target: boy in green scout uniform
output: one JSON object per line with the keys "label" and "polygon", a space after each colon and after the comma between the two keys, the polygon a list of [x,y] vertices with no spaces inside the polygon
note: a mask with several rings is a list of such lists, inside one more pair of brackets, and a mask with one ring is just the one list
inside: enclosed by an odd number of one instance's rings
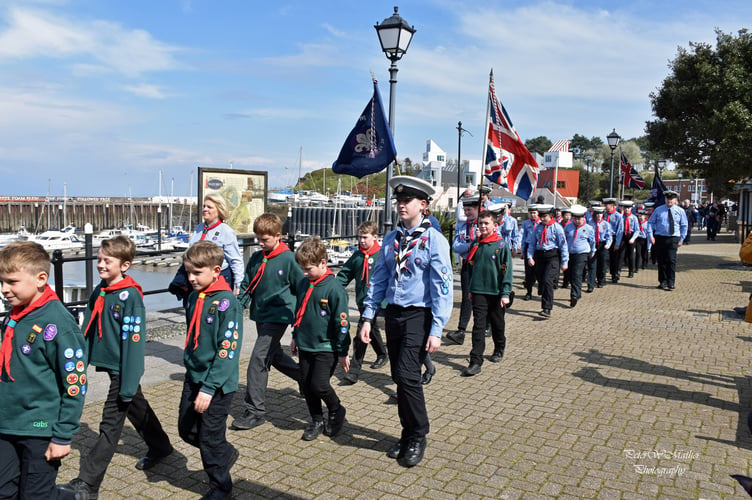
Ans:
{"label": "boy in green scout uniform", "polygon": [[[306,289],[306,293],[299,297],[291,347],[291,352],[299,357],[300,363],[302,391],[312,420],[302,435],[302,440],[313,441],[323,431],[326,436],[334,437],[340,432],[344,423],[346,410],[342,405],[330,381],[338,363],[346,373],[349,368],[349,346],[348,295],[327,265],[327,253],[325,245],[318,237],[312,237],[303,242],[295,255],[305,277],[299,285],[300,290]],[[324,424],[322,399],[328,410],[328,422]]]}
{"label": "boy in green scout uniform", "polygon": [[[355,279],[355,291],[356,303],[361,314],[364,309],[363,302],[368,292],[370,282],[370,278],[381,248],[377,240],[377,224],[371,221],[364,221],[358,228],[359,249],[350,257],[337,274],[337,278],[343,286],[347,286],[351,281]],[[345,381],[352,384],[357,383],[367,347],[356,335],[354,342],[353,355],[350,365],[350,371],[343,376]],[[377,357],[371,368],[376,369],[383,367],[387,360],[387,351],[377,325],[373,321],[371,333],[371,344],[376,353]]]}
{"label": "boy in green scout uniform", "polygon": [[253,254],[248,261],[238,297],[243,307],[249,307],[250,319],[256,322],[257,338],[248,362],[246,392],[244,400],[245,406],[243,415],[233,420],[231,427],[236,430],[247,430],[261,425],[265,420],[265,396],[268,380],[269,371],[272,366],[298,383],[300,379],[300,370],[298,364],[282,350],[280,341],[288,326],[294,322],[297,286],[304,276],[295,261],[294,254],[281,239],[282,222],[276,214],[263,214],[254,221],[254,231],[261,249]]}
{"label": "boy in green scout uniform", "polygon": [[209,478],[210,490],[202,499],[222,499],[231,497],[233,485],[229,471],[238,457],[238,450],[226,441],[226,424],[234,393],[238,386],[239,355],[243,330],[242,309],[229,285],[220,274],[224,256],[222,248],[209,241],[200,241],[191,246],[185,253],[183,259],[189,281],[194,290],[189,297],[186,313],[188,329],[184,355],[186,373],[179,408],[178,432],[183,440],[199,449],[203,466]]}
{"label": "boy in green scout uniform", "polygon": [[468,252],[467,260],[471,268],[468,288],[471,295],[474,324],[472,334],[472,346],[469,366],[463,370],[462,376],[472,376],[481,372],[485,347],[485,332],[487,324],[490,324],[494,347],[489,361],[498,363],[502,359],[506,345],[505,328],[505,306],[509,304],[513,278],[511,250],[495,229],[495,215],[488,211],[482,211],[478,219],[479,239]]}
{"label": "boy in green scout uniform", "polygon": [[62,458],[70,453],[72,436],[78,431],[86,389],[86,365],[84,357],[84,338],[72,315],[65,308],[48,284],[50,258],[42,246],[30,241],[12,243],[0,251],[0,276],[2,294],[12,307],[0,328],[0,498],[56,498],[55,480]]}
{"label": "boy in green scout uniform", "polygon": [[145,311],[141,286],[126,274],[136,253],[135,244],[125,235],[103,241],[98,253],[97,268],[101,280],[90,297],[84,321],[84,332],[87,342],[87,357],[88,363],[107,373],[110,380],[108,395],[103,407],[98,439],[88,453],[82,455],[79,476],[60,488],[77,492],[85,491],[90,499],[97,498],[99,489],[116,449],[126,417],[149,447],[147,454],[137,462],[136,468],[142,470],[151,468],[172,452],[173,448],[156,415],[142,394],[140,380],[144,372],[144,363],[146,336]]}

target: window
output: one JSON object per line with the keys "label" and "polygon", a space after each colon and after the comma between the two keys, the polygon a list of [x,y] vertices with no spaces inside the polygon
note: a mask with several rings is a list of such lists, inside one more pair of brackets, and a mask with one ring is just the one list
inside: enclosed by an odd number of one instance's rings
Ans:
{"label": "window", "polygon": [[558,180],[557,183],[557,189],[562,189],[566,188],[566,181],[560,180]]}
{"label": "window", "polygon": [[445,156],[443,155],[437,155],[437,161],[441,162],[445,161]]}

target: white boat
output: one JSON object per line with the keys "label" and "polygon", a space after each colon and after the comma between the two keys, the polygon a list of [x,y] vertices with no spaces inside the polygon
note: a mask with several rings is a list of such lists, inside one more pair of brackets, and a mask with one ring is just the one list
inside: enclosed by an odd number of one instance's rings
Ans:
{"label": "white boat", "polygon": [[289,202],[293,200],[296,194],[291,190],[287,189],[285,190],[281,190],[274,192],[269,192],[267,200],[272,203],[285,203]]}
{"label": "white boat", "polygon": [[84,247],[84,242],[71,232],[55,231],[46,231],[41,234],[29,238],[29,239],[43,246],[47,251],[59,249],[63,250],[76,249],[80,249]]}
{"label": "white boat", "polygon": [[0,234],[0,247],[4,246],[16,241],[23,241],[28,240],[31,235],[22,224],[16,233],[4,234]]}

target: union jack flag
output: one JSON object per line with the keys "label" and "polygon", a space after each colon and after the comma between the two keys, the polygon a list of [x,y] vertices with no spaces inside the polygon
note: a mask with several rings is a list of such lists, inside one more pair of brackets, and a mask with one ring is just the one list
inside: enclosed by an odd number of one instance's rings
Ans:
{"label": "union jack flag", "polygon": [[534,157],[525,146],[513,126],[511,119],[503,106],[496,98],[493,74],[491,70],[489,88],[487,123],[487,131],[485,143],[485,163],[484,174],[488,180],[507,189],[517,196],[527,200],[531,195],[537,183],[539,167]]}
{"label": "union jack flag", "polygon": [[626,187],[643,190],[645,182],[634,167],[630,164],[625,154],[620,151],[620,155],[621,163],[620,167],[622,172],[624,185]]}

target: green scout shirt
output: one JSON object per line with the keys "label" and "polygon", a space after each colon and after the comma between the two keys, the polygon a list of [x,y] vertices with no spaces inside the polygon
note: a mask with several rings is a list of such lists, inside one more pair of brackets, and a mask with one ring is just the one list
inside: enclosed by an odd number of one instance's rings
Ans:
{"label": "green scout shirt", "polygon": [[[11,381],[4,371],[0,376],[0,433],[14,436],[49,437],[55,444],[68,445],[79,428],[86,390],[86,370],[84,337],[70,312],[58,300],[53,300],[19,320],[14,329],[13,348],[10,364],[10,372],[15,381]],[[4,338],[9,316],[5,316],[0,335]]]}
{"label": "green scout shirt", "polygon": [[[338,280],[333,275],[327,277],[314,287],[305,309],[300,325],[293,332],[293,337],[299,349],[312,352],[334,352],[340,357],[347,356],[350,344],[348,312],[348,295]],[[304,277],[298,286],[299,293],[298,304],[299,308],[305,295],[303,291],[310,287],[310,281]]]}
{"label": "green scout shirt", "polygon": [[[145,307],[139,290],[134,287],[130,287],[106,293],[101,319],[102,328],[101,339],[98,330],[98,319],[94,321],[85,334],[88,347],[88,364],[120,374],[120,384],[119,396],[125,400],[130,400],[136,393],[144,372],[144,365],[146,334],[145,321]],[[93,292],[89,300],[83,324],[88,326],[94,305],[102,287],[108,284],[103,280]]]}
{"label": "green scout shirt", "polygon": [[[194,340],[192,336],[184,349],[184,364],[187,370],[186,377],[194,383],[202,385],[200,391],[212,395],[219,389],[225,394],[237,391],[239,374],[239,356],[242,340],[243,330],[242,307],[231,291],[221,290],[210,294],[205,297],[200,319],[200,332],[197,346],[194,350]],[[193,290],[189,298],[187,310],[187,323],[189,327],[199,293]]]}
{"label": "green scout shirt", "polygon": [[475,293],[487,295],[500,295],[507,298],[512,290],[513,274],[511,252],[503,239],[495,242],[480,243],[472,261],[469,288],[470,293]]}
{"label": "green scout shirt", "polygon": [[[354,278],[355,282],[356,302],[359,309],[363,309],[363,301],[367,295],[370,284],[362,278],[364,260],[366,256],[362,251],[357,250],[345,263],[337,274],[337,279],[346,287]],[[368,256],[368,271],[369,281],[380,252],[380,250],[372,255]]]}
{"label": "green scout shirt", "polygon": [[250,305],[249,314],[250,319],[259,322],[292,324],[295,318],[296,286],[304,277],[302,271],[295,261],[294,253],[288,250],[268,260],[263,274],[252,295],[249,287],[252,280],[263,261],[263,251],[258,251],[251,255],[247,264],[244,278],[241,284],[241,293],[238,298],[244,308]]}

